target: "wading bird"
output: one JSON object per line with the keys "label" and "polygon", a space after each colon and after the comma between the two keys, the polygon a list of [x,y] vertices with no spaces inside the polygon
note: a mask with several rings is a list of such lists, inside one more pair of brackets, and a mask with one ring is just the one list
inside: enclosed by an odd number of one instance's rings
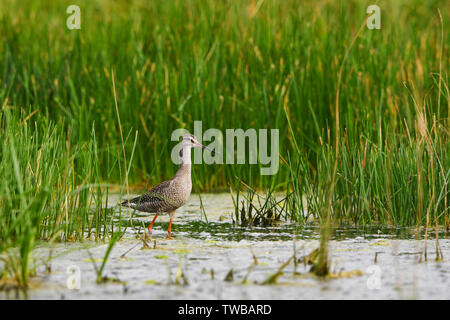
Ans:
{"label": "wading bird", "polygon": [[210,150],[214,155],[215,151],[199,143],[194,135],[187,133],[183,137],[180,143],[180,163],[178,171],[172,179],[163,182],[155,186],[147,193],[141,196],[122,202],[121,205],[136,209],[136,210],[156,214],[144,234],[144,243],[147,234],[151,237],[153,225],[159,214],[165,213],[169,213],[170,219],[168,230],[168,238],[171,239],[171,227],[175,211],[186,203],[190,195],[192,187],[191,176],[191,147],[199,147]]}

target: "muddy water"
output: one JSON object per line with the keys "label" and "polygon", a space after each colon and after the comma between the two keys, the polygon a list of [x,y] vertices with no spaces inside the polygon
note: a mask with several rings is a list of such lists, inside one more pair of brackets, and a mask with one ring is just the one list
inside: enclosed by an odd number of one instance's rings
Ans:
{"label": "muddy water", "polygon": [[[174,240],[166,240],[168,217],[159,217],[155,225],[150,249],[142,249],[142,243],[138,240],[141,224],[148,223],[151,217],[134,217],[124,237],[113,248],[103,274],[113,280],[97,285],[94,263],[99,267],[108,245],[94,242],[59,244],[55,246],[51,263],[51,272],[47,272],[44,265],[38,266],[37,287],[29,291],[28,297],[32,299],[250,299],[450,299],[450,240],[441,234],[440,245],[445,259],[439,263],[435,261],[435,241],[428,241],[428,262],[419,262],[424,243],[415,240],[410,230],[370,228],[364,230],[352,228],[337,228],[334,233],[334,239],[330,241],[332,277],[324,280],[316,278],[309,273],[310,266],[290,262],[275,281],[266,283],[294,253],[294,231],[296,235],[295,252],[297,259],[318,247],[318,228],[283,224],[275,228],[233,228],[231,214],[235,211],[229,194],[218,195],[202,195],[208,223],[202,214],[198,195],[192,195],[189,203],[178,211],[173,227]],[[68,289],[68,281],[79,276],[80,289]],[[36,256],[45,257],[49,254],[49,247],[42,245],[36,252]],[[0,291],[0,298],[16,298],[11,294]],[[111,197],[110,204],[117,204],[117,199]]]}

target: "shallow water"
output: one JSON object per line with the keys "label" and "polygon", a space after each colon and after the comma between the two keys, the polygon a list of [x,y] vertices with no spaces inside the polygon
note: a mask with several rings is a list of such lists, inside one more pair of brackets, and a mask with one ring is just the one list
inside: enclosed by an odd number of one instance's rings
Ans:
{"label": "shallow water", "polygon": [[[233,226],[231,215],[235,211],[229,194],[201,195],[209,223],[201,213],[199,195],[192,195],[189,203],[177,211],[173,227],[174,240],[166,240],[168,216],[160,216],[154,227],[151,249],[142,250],[142,243],[138,238],[142,230],[139,225],[150,222],[151,217],[144,216],[132,218],[134,227],[128,228],[124,238],[115,245],[104,270],[103,275],[116,280],[97,285],[94,263],[99,267],[108,244],[91,242],[57,244],[54,249],[50,272],[46,272],[44,264],[38,267],[38,276],[33,280],[37,287],[28,291],[28,298],[35,299],[250,299],[450,299],[450,264],[447,258],[440,262],[435,261],[435,240],[428,240],[428,262],[418,262],[425,242],[414,240],[414,232],[409,229],[393,229],[372,227],[363,229],[344,227],[336,228],[330,246],[331,271],[338,276],[324,280],[316,278],[309,273],[310,266],[291,262],[273,284],[263,283],[294,255],[294,232],[297,259],[318,247],[318,228],[314,226],[296,226],[286,223],[274,228],[242,228]],[[450,257],[450,240],[441,234],[440,245],[445,258]],[[50,250],[48,245],[42,244],[34,254],[44,258],[48,256]],[[67,283],[72,278],[76,278],[79,273],[80,289],[69,289]],[[2,291],[0,298],[16,298],[15,293]],[[119,201],[112,196],[109,201],[112,206]],[[131,211],[125,211],[126,220]],[[75,269],[75,274],[67,273]],[[233,277],[228,276],[232,269]]]}

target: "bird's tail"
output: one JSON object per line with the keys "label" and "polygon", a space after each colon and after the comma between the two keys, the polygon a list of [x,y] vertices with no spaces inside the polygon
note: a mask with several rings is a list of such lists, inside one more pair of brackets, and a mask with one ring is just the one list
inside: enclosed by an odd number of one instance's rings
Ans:
{"label": "bird's tail", "polygon": [[128,200],[123,201],[125,202],[120,203],[120,206],[125,206],[127,207],[134,208],[136,207],[136,203],[132,201],[135,199],[130,199]]}

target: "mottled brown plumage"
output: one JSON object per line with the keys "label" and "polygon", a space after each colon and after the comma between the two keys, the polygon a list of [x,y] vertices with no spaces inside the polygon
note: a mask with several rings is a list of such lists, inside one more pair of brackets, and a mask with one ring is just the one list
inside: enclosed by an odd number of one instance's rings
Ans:
{"label": "mottled brown plumage", "polygon": [[185,204],[189,197],[192,188],[187,188],[182,185],[180,180],[174,178],[161,183],[152,188],[148,193],[129,200],[122,203],[123,206],[127,206],[143,212],[156,213],[164,213],[173,211]]}

